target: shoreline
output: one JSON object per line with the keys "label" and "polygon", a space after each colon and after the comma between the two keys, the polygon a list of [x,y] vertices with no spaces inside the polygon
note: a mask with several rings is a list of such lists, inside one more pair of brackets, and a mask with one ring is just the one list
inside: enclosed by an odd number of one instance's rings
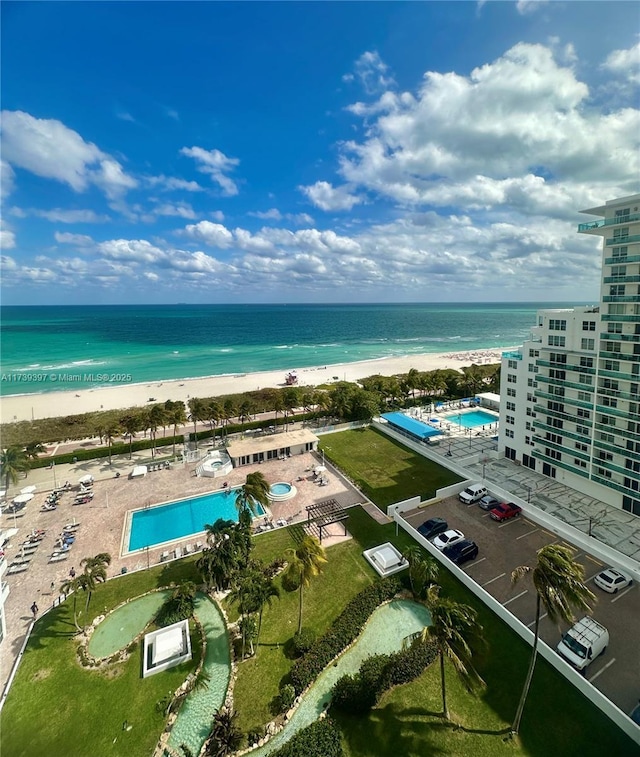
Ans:
{"label": "shoreline", "polygon": [[[267,388],[283,388],[287,371],[278,370],[241,374],[229,374],[105,386],[88,389],[6,395],[1,400],[1,423],[27,421],[107,410],[115,410],[180,400],[185,402],[194,397],[203,398],[241,393]],[[422,372],[449,368],[457,370],[468,365],[500,362],[501,353],[515,347],[506,347],[442,353],[429,353],[399,357],[388,357],[322,366],[292,369],[298,376],[298,387],[313,386],[340,381],[353,382],[375,374],[390,375],[407,373],[413,368]]]}

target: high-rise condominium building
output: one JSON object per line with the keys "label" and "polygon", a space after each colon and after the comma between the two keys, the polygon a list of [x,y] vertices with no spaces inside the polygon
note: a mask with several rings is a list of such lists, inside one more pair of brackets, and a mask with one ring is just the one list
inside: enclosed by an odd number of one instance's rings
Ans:
{"label": "high-rise condominium building", "polygon": [[519,351],[503,354],[501,375],[500,448],[507,457],[586,494],[640,516],[640,194],[605,202],[603,206],[581,211],[600,218],[578,225],[578,232],[603,237],[600,305],[564,310],[540,310],[530,338]]}

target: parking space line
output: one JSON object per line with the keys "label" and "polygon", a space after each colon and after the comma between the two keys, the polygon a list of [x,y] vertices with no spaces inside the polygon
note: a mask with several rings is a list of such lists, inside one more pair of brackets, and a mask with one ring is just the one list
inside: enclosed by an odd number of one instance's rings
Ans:
{"label": "parking space line", "polygon": [[620,593],[611,600],[612,603],[617,601],[617,600],[621,598],[634,588],[631,586],[626,589],[626,590],[621,593]]}
{"label": "parking space line", "polygon": [[504,572],[499,575],[482,584],[482,587],[485,587],[497,580],[505,576],[507,574]]}
{"label": "parking space line", "polygon": [[589,554],[585,554],[585,558],[589,560],[595,564],[599,566],[603,566],[601,565],[605,564],[589,555]]}
{"label": "parking space line", "polygon": [[512,602],[528,593],[528,590],[525,590],[510,599],[504,602],[503,605],[505,607]]}
{"label": "parking space line", "polygon": [[518,518],[513,517],[502,523],[497,528],[501,528],[517,522]]}
{"label": "parking space line", "polygon": [[614,663],[616,662],[616,658],[613,658],[587,681],[591,683],[597,679],[599,675],[600,675]]}
{"label": "parking space line", "polygon": [[544,533],[551,538],[554,539],[556,538],[556,535],[551,532],[550,532],[545,529],[541,529],[543,533]]}
{"label": "parking space line", "polygon": [[529,535],[533,533],[535,533],[539,530],[536,528],[532,529],[534,530],[529,531],[524,534],[520,535],[521,536],[516,537],[516,541],[517,540],[524,538]]}
{"label": "parking space line", "polygon": [[[535,618],[531,623],[527,624],[528,625],[526,626],[530,628],[535,625]],[[545,612],[544,614],[540,615],[540,622],[543,618],[547,617],[548,613]]]}
{"label": "parking space line", "polygon": [[471,564],[467,567],[472,567],[486,560],[487,558],[485,557],[483,557],[481,558],[470,563]]}
{"label": "parking space line", "polygon": [[587,577],[586,582],[592,581],[595,577],[596,576],[598,575],[600,571],[598,571],[592,575],[588,578]]}

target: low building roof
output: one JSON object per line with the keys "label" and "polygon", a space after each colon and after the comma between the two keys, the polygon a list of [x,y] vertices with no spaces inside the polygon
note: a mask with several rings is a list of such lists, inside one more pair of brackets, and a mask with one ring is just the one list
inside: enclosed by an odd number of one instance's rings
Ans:
{"label": "low building roof", "polygon": [[276,449],[299,446],[318,441],[318,437],[306,428],[285,432],[269,433],[265,435],[237,440],[232,441],[226,445],[229,456],[236,459],[245,456],[265,452]]}

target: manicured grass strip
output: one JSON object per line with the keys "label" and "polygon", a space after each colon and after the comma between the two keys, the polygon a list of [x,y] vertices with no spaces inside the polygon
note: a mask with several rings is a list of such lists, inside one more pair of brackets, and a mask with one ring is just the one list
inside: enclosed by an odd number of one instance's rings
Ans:
{"label": "manicured grass strip", "polygon": [[413,452],[394,440],[371,428],[365,428],[321,436],[320,445],[328,459],[335,463],[371,501],[382,507],[419,495],[423,501],[432,498],[438,489],[463,480],[459,476],[434,462]]}

